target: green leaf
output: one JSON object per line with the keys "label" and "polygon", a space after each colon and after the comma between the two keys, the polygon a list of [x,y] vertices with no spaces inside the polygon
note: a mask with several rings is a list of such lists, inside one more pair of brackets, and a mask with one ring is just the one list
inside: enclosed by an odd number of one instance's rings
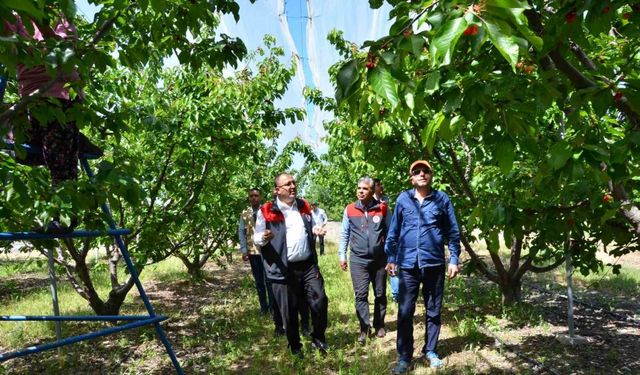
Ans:
{"label": "green leaf", "polygon": [[509,63],[514,71],[519,57],[519,47],[518,45],[512,36],[513,31],[509,25],[505,22],[494,18],[491,22],[484,20],[483,21],[487,31],[488,36],[492,43]]}
{"label": "green leaf", "polygon": [[381,121],[374,124],[374,125],[372,129],[373,134],[380,138],[385,138],[390,135],[392,134],[392,129],[390,125],[385,121]]}
{"label": "green leaf", "polygon": [[436,138],[436,134],[445,119],[444,113],[440,112],[435,115],[435,116],[421,131],[421,140],[427,149],[431,154]]}
{"label": "green leaf", "polygon": [[369,2],[370,8],[374,9],[378,9],[379,8],[383,5],[384,1],[385,0],[369,0]]}
{"label": "green leaf", "polygon": [[552,168],[556,170],[564,166],[571,156],[572,156],[573,152],[571,145],[564,141],[559,141],[551,147],[550,151],[549,162]]}
{"label": "green leaf", "polygon": [[425,39],[422,36],[418,35],[412,35],[410,39],[411,41],[412,51],[415,56],[418,57],[422,55],[423,49],[425,43]]}
{"label": "green leaf", "polygon": [[338,104],[343,101],[346,100],[357,91],[358,87],[357,83],[359,82],[360,77],[358,73],[356,60],[350,60],[341,67],[338,73],[337,78],[336,96],[336,100]]}
{"label": "green leaf", "polygon": [[514,8],[529,9],[530,7],[527,3],[526,1],[520,0],[486,0],[485,3],[486,6],[490,6],[509,9]]}
{"label": "green leaf", "polygon": [[440,72],[438,71],[434,71],[426,75],[425,82],[425,92],[429,95],[433,94],[433,93],[439,89],[440,76]]}
{"label": "green leaf", "polygon": [[447,22],[440,30],[441,30],[433,39],[430,46],[430,51],[432,59],[432,66],[439,66],[448,65],[451,61],[452,55],[458,40],[467,26],[467,23],[463,17],[459,17]]}
{"label": "green leaf", "polygon": [[42,11],[34,6],[33,1],[17,0],[3,0],[2,2],[4,7],[14,10],[24,12],[32,16],[37,19],[41,19],[44,15]]}
{"label": "green leaf", "polygon": [[496,150],[496,157],[500,168],[503,174],[507,174],[511,171],[515,157],[515,151],[514,146],[511,141],[505,140],[499,144]]}
{"label": "green leaf", "polygon": [[165,9],[165,0],[150,0],[151,6],[153,10],[157,13],[163,13]]}
{"label": "green leaf", "polygon": [[494,254],[498,252],[500,247],[499,236],[497,231],[493,231],[489,233],[488,243],[489,247],[488,249],[491,253],[495,253]]}
{"label": "green leaf", "polygon": [[412,110],[416,107],[415,106],[414,96],[412,92],[407,92],[404,97],[408,108]]}
{"label": "green leaf", "polygon": [[397,83],[388,70],[378,66],[368,72],[368,81],[371,85],[374,92],[386,100],[391,104],[391,108],[394,109],[399,104],[398,90]]}

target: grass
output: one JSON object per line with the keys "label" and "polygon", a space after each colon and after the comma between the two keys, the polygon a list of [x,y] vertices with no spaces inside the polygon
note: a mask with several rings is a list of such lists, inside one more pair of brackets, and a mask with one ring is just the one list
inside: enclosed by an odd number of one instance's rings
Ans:
{"label": "grass", "polygon": [[[358,327],[349,272],[342,272],[338,266],[336,245],[328,242],[326,255],[320,258],[320,265],[325,281],[325,289],[329,299],[329,325],[326,338],[332,348],[326,358],[309,350],[309,340],[303,337],[306,358],[303,362],[291,356],[286,346],[286,338],[274,336],[270,317],[259,314],[257,298],[248,266],[237,261],[225,269],[210,266],[206,272],[206,282],[190,283],[185,269],[178,259],[171,258],[143,270],[142,280],[157,312],[172,316],[165,327],[186,373],[221,374],[387,374],[396,361],[395,342],[397,306],[389,299],[386,322],[389,333],[384,339],[372,339],[363,347],[356,343]],[[518,342],[542,347],[542,352],[534,352],[539,360],[558,358],[564,349],[553,348],[545,340],[550,334],[551,327],[538,307],[523,303],[508,307],[502,307],[500,293],[494,285],[485,283],[475,276],[447,281],[443,314],[443,325],[439,351],[446,356],[448,366],[437,374],[453,374],[534,373],[528,366],[493,347],[494,340],[483,333],[482,326],[503,334]],[[0,373],[72,373],[157,374],[171,373],[171,365],[153,329],[143,328],[65,347],[61,356],[54,351],[0,365]],[[0,287],[5,288],[9,277],[16,277],[22,272],[40,280],[39,285],[23,293],[13,293],[3,298],[0,314],[45,315],[51,312],[51,300],[46,277],[46,266],[20,263],[0,262],[0,275],[10,275],[0,280]],[[0,323],[0,347],[15,348],[56,339],[53,323]],[[59,297],[63,314],[93,314],[88,305],[66,282],[60,282]],[[424,309],[420,299],[415,314],[415,357],[419,356],[424,334]],[[144,309],[136,291],[131,291],[122,309],[122,314],[143,314]],[[63,332],[65,336],[91,331],[105,324],[65,323]],[[96,286],[103,297],[109,292],[109,279],[104,267],[94,267]],[[623,274],[633,281],[617,281],[612,274],[598,283],[637,283],[637,274]],[[624,354],[614,347],[606,353],[613,367]],[[416,361],[414,375],[435,373],[421,361]],[[13,288],[20,288],[20,279],[15,279]]]}

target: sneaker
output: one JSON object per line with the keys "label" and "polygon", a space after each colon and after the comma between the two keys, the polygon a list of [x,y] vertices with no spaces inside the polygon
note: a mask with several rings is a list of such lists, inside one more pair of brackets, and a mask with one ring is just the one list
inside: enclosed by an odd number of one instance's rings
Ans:
{"label": "sneaker", "polygon": [[440,359],[436,353],[432,351],[430,351],[425,354],[426,361],[427,359],[430,363],[430,367],[433,368],[439,368],[444,366],[444,362]]}
{"label": "sneaker", "polygon": [[386,331],[384,327],[380,327],[382,328],[377,329],[376,333],[376,337],[381,338],[385,337],[386,335]]}
{"label": "sneaker", "polygon": [[362,345],[364,345],[366,342],[367,337],[368,333],[367,331],[361,331],[357,339],[358,343]]}
{"label": "sneaker", "polygon": [[409,370],[410,364],[409,362],[401,360],[399,360],[395,367],[392,370],[392,374],[395,375],[407,374]]}

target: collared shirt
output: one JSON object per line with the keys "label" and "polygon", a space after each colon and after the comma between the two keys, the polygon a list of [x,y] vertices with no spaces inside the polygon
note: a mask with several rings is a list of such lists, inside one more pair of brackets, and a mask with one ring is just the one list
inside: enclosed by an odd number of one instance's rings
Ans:
{"label": "collared shirt", "polygon": [[388,257],[388,262],[396,264],[402,268],[425,267],[445,264],[445,257],[444,246],[447,241],[450,256],[449,263],[457,266],[460,252],[460,234],[453,207],[446,193],[434,189],[421,203],[415,196],[415,188],[404,192],[398,197],[391,221],[385,245],[385,251]]}
{"label": "collared shirt", "polygon": [[389,198],[388,196],[383,194],[381,196],[377,196],[374,192],[374,199],[381,202],[389,203]]}
{"label": "collared shirt", "polygon": [[316,208],[316,209],[311,211],[314,224],[314,227],[318,226],[320,227],[325,226],[328,220],[327,216],[324,210],[320,208]]}
{"label": "collared shirt", "polygon": [[[297,262],[305,260],[309,258],[311,254],[308,244],[307,236],[303,220],[295,201],[290,206],[276,198],[276,202],[285,219],[286,231],[287,257],[288,262]],[[254,243],[259,246],[263,246],[267,243],[263,239],[264,232],[266,229],[266,221],[260,209],[257,214],[254,238]]]}
{"label": "collared shirt", "polygon": [[260,254],[257,248],[254,244],[253,238],[254,230],[254,224],[256,219],[257,213],[260,209],[249,207],[242,213],[239,219],[238,226],[238,235],[240,246],[240,250],[243,255],[258,255]]}

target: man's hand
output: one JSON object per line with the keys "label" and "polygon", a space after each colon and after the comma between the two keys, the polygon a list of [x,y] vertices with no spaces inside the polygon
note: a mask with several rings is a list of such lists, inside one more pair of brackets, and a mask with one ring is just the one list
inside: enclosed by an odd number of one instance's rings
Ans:
{"label": "man's hand", "polygon": [[312,230],[315,235],[320,236],[324,236],[326,233],[326,229],[325,229],[322,227],[316,226],[318,227],[314,227],[313,230]]}
{"label": "man's hand", "polygon": [[345,261],[340,261],[340,266],[343,271],[346,271],[348,268],[347,262]]}
{"label": "man's hand", "polygon": [[263,232],[262,239],[266,242],[267,242],[271,240],[274,236],[271,230],[266,230]]}
{"label": "man's hand", "polygon": [[249,260],[249,255],[245,254],[242,255],[242,260],[246,262],[247,261]]}
{"label": "man's hand", "polygon": [[460,270],[460,266],[458,265],[449,264],[448,269],[447,275],[449,279],[452,279],[456,277]]}
{"label": "man's hand", "polygon": [[390,276],[396,276],[397,272],[397,265],[393,263],[388,263],[385,268],[385,269]]}

